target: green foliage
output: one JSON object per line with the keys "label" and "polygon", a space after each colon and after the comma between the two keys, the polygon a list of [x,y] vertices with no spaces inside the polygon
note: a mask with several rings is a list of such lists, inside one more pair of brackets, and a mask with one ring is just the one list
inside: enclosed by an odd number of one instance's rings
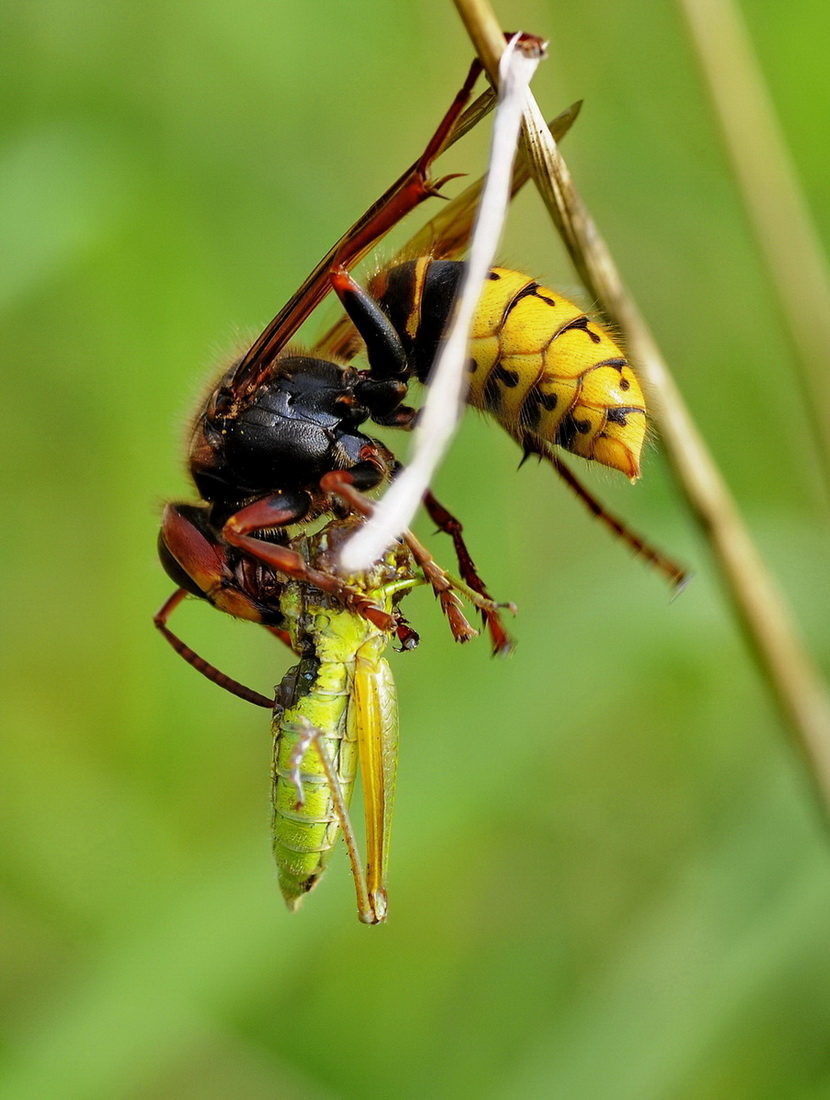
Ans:
{"label": "green foliage", "polygon": [[[516,656],[494,663],[485,642],[455,649],[427,592],[407,602],[423,646],[395,659],[403,728],[388,928],[359,927],[344,855],[296,916],[284,911],[268,855],[268,718],[203,681],[164,645],[149,621],[170,590],[153,550],[160,501],[187,494],[179,438],[210,363],[259,330],[348,223],[413,159],[460,83],[471,53],[451,8],[438,0],[139,5],[46,0],[9,5],[1,18],[0,291],[4,372],[3,465],[15,505],[5,509],[0,833],[3,1096],[15,1097],[554,1097],[585,1098],[818,1097],[830,1090],[826,1029],[830,998],[830,861],[805,779],[654,447],[637,489],[594,475],[591,483],[612,507],[693,567],[697,579],[678,601],[584,514],[547,469],[514,470],[518,454],[498,429],[469,416],[436,490],[463,517],[469,543],[493,592],[518,604]],[[826,664],[828,607],[822,503],[790,354],[674,9],[640,0],[555,6],[540,0],[500,9],[505,22],[555,37],[535,90],[549,116],[579,97],[587,104],[565,147],[573,169],[807,633]],[[809,196],[817,207],[826,183],[826,8],[761,1],[744,7]],[[290,659],[264,632],[188,604],[178,626],[193,647],[260,691],[279,680]],[[532,194],[524,195],[508,228],[502,258],[572,293],[574,280]],[[472,137],[448,157],[448,170],[481,171],[484,139]],[[421,529],[442,562],[450,547]]]}

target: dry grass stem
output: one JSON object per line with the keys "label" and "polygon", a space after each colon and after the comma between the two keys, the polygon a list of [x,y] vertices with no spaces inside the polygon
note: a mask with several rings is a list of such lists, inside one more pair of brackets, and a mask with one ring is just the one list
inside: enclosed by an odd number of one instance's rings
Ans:
{"label": "dry grass stem", "polygon": [[[669,372],[651,334],[621,280],[610,253],[573,184],[568,171],[529,91],[523,138],[532,176],[587,290],[624,335],[624,343],[651,391],[662,441],[679,484],[711,546],[730,597],[781,710],[804,752],[825,813],[830,815],[830,697],[820,673],[797,633],[790,611],[752,541],[728,489]],[[453,0],[492,82],[496,79],[498,60],[504,47],[503,32],[487,0]]]}

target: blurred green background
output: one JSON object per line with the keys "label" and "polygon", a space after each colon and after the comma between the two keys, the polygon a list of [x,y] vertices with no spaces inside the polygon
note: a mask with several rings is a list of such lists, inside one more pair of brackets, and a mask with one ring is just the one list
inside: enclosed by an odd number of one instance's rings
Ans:
{"label": "blurred green background", "polygon": [[[3,1097],[166,1097],[810,1097],[830,1096],[830,851],[799,763],[655,445],[637,487],[590,470],[586,479],[610,506],[694,569],[696,581],[672,604],[662,583],[594,524],[546,468],[516,468],[518,452],[500,430],[470,415],[438,480],[438,496],[463,516],[471,547],[493,592],[518,604],[516,655],[495,663],[485,642],[455,649],[428,594],[414,594],[407,608],[424,641],[418,652],[393,658],[404,722],[388,927],[360,927],[344,854],[296,916],[283,910],[268,852],[268,717],[201,680],[155,634],[150,619],[171,589],[154,556],[161,502],[188,495],[180,439],[213,363],[260,330],[335,238],[417,154],[463,78],[471,49],[445,0],[113,3],[19,0],[0,15],[0,226],[5,491],[0,846]],[[549,117],[580,97],[586,106],[565,147],[569,161],[819,659],[828,664],[827,516],[789,349],[677,12],[671,2],[505,0],[502,23],[553,37],[535,92]],[[828,6],[811,0],[744,4],[751,32],[819,228],[827,239]],[[290,660],[264,632],[188,603],[176,627],[195,648],[261,691],[278,681]],[[574,295],[581,292],[530,188],[509,221],[501,258]],[[446,170],[481,172],[486,134],[452,151]],[[443,561],[450,546],[419,528]]]}

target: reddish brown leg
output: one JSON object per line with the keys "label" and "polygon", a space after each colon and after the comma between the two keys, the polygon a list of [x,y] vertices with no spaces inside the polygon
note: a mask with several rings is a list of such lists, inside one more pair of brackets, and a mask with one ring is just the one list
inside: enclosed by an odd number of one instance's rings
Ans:
{"label": "reddish brown leg", "polygon": [[[486,586],[480,577],[462,535],[463,527],[459,520],[446,510],[429,490],[423,497],[424,506],[429,516],[438,527],[452,538],[461,577],[468,586],[492,603],[494,602]],[[481,608],[481,614],[490,634],[495,656],[508,653],[512,647],[512,643],[501,621],[497,611]]]}
{"label": "reddish brown leg", "polygon": [[684,587],[689,578],[686,570],[628,527],[622,520],[607,511],[604,507],[577,478],[555,453],[546,449],[530,436],[518,439],[525,452],[525,457],[533,454],[548,461],[556,472],[595,517],[599,520],[638,555],[667,578],[677,593]]}
{"label": "reddish brown leg", "polygon": [[463,613],[461,601],[453,589],[452,583],[445,572],[440,568],[426,549],[410,532],[405,531],[403,537],[438,599],[443,613],[446,617],[455,640],[463,644],[477,636],[478,632],[469,623]]}
{"label": "reddish brown leg", "polygon": [[390,633],[396,630],[397,620],[360,592],[332,574],[318,570],[304,560],[300,554],[288,547],[266,541],[255,536],[256,532],[281,526],[290,521],[285,518],[283,501],[278,493],[254,501],[229,518],[223,529],[223,535],[227,541],[255,559],[263,562],[284,575],[311,585],[342,602],[345,607],[366,619],[382,630]]}
{"label": "reddish brown leg", "polygon": [[259,386],[262,373],[331,289],[329,274],[333,267],[340,265],[348,269],[354,266],[390,229],[428,197],[438,194],[441,188],[453,175],[430,182],[429,170],[433,161],[443,149],[470,95],[481,68],[476,59],[464,84],[418,160],[394,183],[344,235],[322,259],[300,287],[258,338],[246,354],[237,369],[233,384],[234,389],[240,400]]}
{"label": "reddish brown leg", "polygon": [[153,620],[155,625],[177,653],[210,681],[232,694],[258,706],[271,710],[274,705],[274,700],[259,693],[234,680],[200,657],[166,626],[170,615],[188,594],[185,589],[179,587],[165,603]]}

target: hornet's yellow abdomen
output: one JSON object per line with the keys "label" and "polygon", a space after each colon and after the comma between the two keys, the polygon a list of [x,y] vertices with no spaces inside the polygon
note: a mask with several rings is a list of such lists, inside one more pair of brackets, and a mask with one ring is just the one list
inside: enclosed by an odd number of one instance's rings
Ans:
{"label": "hornet's yellow abdomen", "polygon": [[633,479],[639,475],[639,460],[646,430],[645,402],[639,382],[620,349],[603,328],[589,319],[579,307],[520,273],[498,268],[492,270],[483,291],[473,326],[469,368],[469,403],[493,415],[514,436],[529,434],[545,444],[555,443],[579,455],[618,469]]}
{"label": "hornet's yellow abdomen", "polygon": [[[619,470],[632,479],[639,477],[639,460],[646,432],[646,407],[640,383],[620,348],[600,325],[588,317],[581,308],[526,275],[503,268],[493,268],[486,281],[475,316],[470,344],[468,403],[492,415],[526,450],[548,451],[553,445]],[[451,306],[462,269],[461,263],[423,258],[388,270],[379,289],[381,303],[405,341],[419,377],[424,381]]]}

